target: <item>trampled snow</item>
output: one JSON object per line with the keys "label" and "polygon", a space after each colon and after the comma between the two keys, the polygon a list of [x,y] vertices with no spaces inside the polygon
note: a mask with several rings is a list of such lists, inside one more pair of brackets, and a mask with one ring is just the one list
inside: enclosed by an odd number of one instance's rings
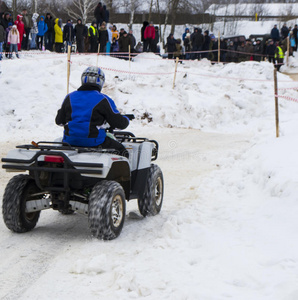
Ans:
{"label": "trampled snow", "polygon": [[[275,114],[273,65],[266,62],[248,62],[236,64],[212,64],[208,61],[185,61],[178,65],[175,85],[173,89],[175,61],[161,59],[151,54],[140,54],[131,62],[97,55],[71,55],[70,92],[78,88],[82,71],[88,66],[98,64],[106,73],[106,83],[103,92],[113,98],[122,113],[135,113],[136,118],[127,129],[138,135],[156,139],[160,144],[159,158],[156,162],[164,172],[165,186],[164,203],[160,215],[143,219],[133,218],[138,211],[135,201],[128,202],[126,219],[122,233],[116,240],[105,242],[90,238],[86,217],[78,214],[65,216],[51,210],[42,212],[37,228],[26,234],[13,234],[0,221],[0,299],[187,299],[276,299],[293,300],[298,298],[298,242],[297,238],[298,192],[298,117],[298,84],[285,74],[278,73],[278,94],[286,98],[279,98],[280,138],[275,138]],[[31,52],[21,55],[21,59],[1,62],[0,103],[1,157],[18,144],[41,140],[52,140],[62,135],[62,129],[54,124],[55,116],[66,94],[67,56],[62,54]],[[3,194],[6,183],[14,174],[1,171],[0,195]],[[289,73],[296,73],[298,60],[290,58],[289,67],[281,69]]]}

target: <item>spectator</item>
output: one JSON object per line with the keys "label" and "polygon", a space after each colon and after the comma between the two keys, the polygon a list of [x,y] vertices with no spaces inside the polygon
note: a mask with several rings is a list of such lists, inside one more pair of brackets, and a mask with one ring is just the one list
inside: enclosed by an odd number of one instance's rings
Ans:
{"label": "spectator", "polygon": [[267,57],[270,63],[272,62],[274,63],[275,58],[275,54],[276,46],[273,40],[268,40],[268,44],[266,48],[266,51]]}
{"label": "spectator", "polygon": [[11,30],[9,31],[8,38],[7,40],[10,45],[10,49],[9,52],[10,52],[9,56],[10,60],[12,57],[12,53],[14,52],[16,53],[16,57],[19,58],[18,51],[18,44],[20,44],[20,40],[19,33],[17,27],[17,25],[13,25]]}
{"label": "spectator", "polygon": [[81,19],[79,19],[78,18],[77,23],[74,29],[74,33],[76,37],[77,49],[77,50],[79,53],[83,53],[85,48],[85,42],[87,34],[87,27],[83,24]]}
{"label": "spectator", "polygon": [[146,28],[144,32],[144,39],[146,42],[147,46],[148,47],[144,49],[144,52],[151,51],[149,52],[154,52],[154,45],[153,45],[155,37],[155,29],[153,25],[153,24],[152,20],[149,25]]}
{"label": "spectator", "polygon": [[254,46],[254,60],[260,62],[262,59],[263,50],[262,47],[263,49],[261,42],[261,40],[257,39]]}
{"label": "spectator", "polygon": [[144,53],[146,51],[145,48],[147,49],[147,42],[145,41],[144,34],[146,28],[149,24],[146,20],[145,22],[144,20],[143,25],[141,29],[141,42],[143,42],[143,49]]}
{"label": "spectator", "polygon": [[37,38],[37,49],[42,50],[43,48],[44,35],[47,31],[47,25],[44,20],[45,19],[44,16],[40,16],[40,20],[37,25],[38,29]]}
{"label": "spectator", "polygon": [[202,51],[204,51],[201,56],[203,57],[201,58],[208,58],[209,54],[208,52],[210,49],[210,47],[211,39],[209,35],[209,31],[207,30],[205,31],[204,32],[204,42],[202,47]]}
{"label": "spectator", "polygon": [[186,35],[186,36],[183,43],[184,43],[185,57],[186,60],[189,60],[191,56],[190,57],[191,53],[190,55],[191,48],[190,35],[189,31]]}
{"label": "spectator", "polygon": [[34,13],[32,17],[32,27],[30,31],[31,38],[30,49],[36,49],[36,36],[38,32],[37,19],[39,15],[38,13]]}
{"label": "spectator", "polygon": [[8,59],[9,55],[10,46],[8,42],[8,35],[11,29],[12,29],[13,24],[14,23],[10,22],[9,21],[8,26],[5,30],[6,32],[6,40],[4,48],[6,52],[5,55]]}
{"label": "spectator", "polygon": [[185,31],[182,36],[182,39],[183,43],[186,37],[187,33],[190,33],[189,28],[186,28]]}
{"label": "spectator", "polygon": [[236,51],[235,53],[234,45],[233,41],[229,41],[228,44],[227,49],[226,62],[237,62],[237,58],[238,56]]}
{"label": "spectator", "polygon": [[112,32],[112,42],[114,38],[117,40],[119,39],[119,33],[117,29],[116,25],[113,25]]}
{"label": "spectator", "polygon": [[182,51],[181,40],[179,37],[176,41],[175,46],[176,48],[173,54],[173,58],[176,59],[178,57],[180,59],[182,59]]}
{"label": "spectator", "polygon": [[0,62],[2,59],[2,55],[4,42],[6,41],[6,32],[4,27],[0,22]]}
{"label": "spectator", "polygon": [[159,30],[158,26],[153,27],[155,28],[155,37],[153,41],[152,48],[153,46],[153,52],[155,53],[159,53],[158,48],[158,46],[157,46],[159,42]]}
{"label": "spectator", "polygon": [[113,26],[111,25],[107,28],[108,34],[108,41],[106,47],[106,52],[107,54],[111,52],[112,36],[113,36],[112,32]]}
{"label": "spectator", "polygon": [[47,26],[48,29],[44,36],[45,44],[45,49],[48,50],[53,51],[53,45],[54,27],[54,21],[50,13],[47,13],[46,15],[45,22]]}
{"label": "spectator", "polygon": [[102,5],[102,4],[103,3],[99,2],[94,11],[94,16],[96,20],[96,28],[97,30],[104,20],[104,11]]}
{"label": "spectator", "polygon": [[130,45],[132,49],[132,41],[130,37],[128,35],[126,31],[124,31],[123,36],[122,35],[119,39],[119,51],[123,53],[121,55],[125,56],[125,59],[127,59],[126,56],[128,56],[129,49],[129,45]]}
{"label": "spectator", "polygon": [[98,51],[98,35],[97,24],[94,20],[88,30],[88,34],[90,46],[90,52],[93,53],[97,53]]}
{"label": "spectator", "polygon": [[245,43],[244,41],[237,47],[238,57],[238,62],[243,62],[247,60],[246,48],[245,47]]}
{"label": "spectator", "polygon": [[297,51],[298,39],[298,28],[297,23],[294,27],[293,31],[292,29],[295,40],[295,41],[296,47],[295,45],[294,51]]}
{"label": "spectator", "polygon": [[2,17],[0,22],[3,26],[5,30],[8,28],[8,24],[11,23],[13,23],[13,21],[10,14],[11,13],[5,12]]}
{"label": "spectator", "polygon": [[282,39],[284,39],[288,37],[289,33],[289,29],[286,25],[286,23],[284,23],[281,29],[281,33]]}
{"label": "spectator", "polygon": [[100,52],[102,53],[106,52],[106,46],[109,40],[109,37],[108,32],[106,27],[106,23],[103,21],[99,29],[98,34],[98,39],[100,46]]}
{"label": "spectator", "polygon": [[168,58],[171,59],[173,58],[173,55],[176,50],[176,40],[175,40],[173,35],[171,32],[170,34],[167,38],[167,46]]}
{"label": "spectator", "polygon": [[103,5],[103,21],[107,22],[105,23],[108,24],[109,22],[109,10],[106,9],[106,5]]}
{"label": "spectator", "polygon": [[19,36],[18,51],[20,51],[21,50],[21,46],[22,42],[25,32],[24,24],[23,20],[23,16],[22,15],[18,15],[17,18],[16,22],[15,20],[15,25],[16,25],[18,30]]}
{"label": "spectator", "polygon": [[280,48],[280,44],[278,41],[276,44],[275,55],[274,55],[276,67],[278,72],[280,68],[283,63],[284,57],[284,53],[281,47]]}
{"label": "spectator", "polygon": [[123,29],[125,28],[121,28],[119,34],[119,39],[122,35],[123,36],[125,30]]}
{"label": "spectator", "polygon": [[134,48],[135,50],[136,43],[136,39],[134,35],[133,36],[133,31],[134,30],[130,29],[128,35],[130,37],[131,41],[131,53],[134,53],[135,52]]}
{"label": "spectator", "polygon": [[246,58],[247,61],[252,60],[253,60],[254,47],[253,46],[251,42],[252,41],[248,39],[247,41],[246,39],[245,49],[243,50],[247,53]]}
{"label": "spectator", "polygon": [[74,39],[74,30],[73,25],[70,19],[69,19],[65,25],[63,29],[63,41],[66,42],[66,52],[68,52],[68,46],[72,46]]}
{"label": "spectator", "polygon": [[296,45],[296,40],[294,36],[293,31],[291,31],[290,34],[290,48],[289,55],[293,56],[293,52],[295,51]]}
{"label": "spectator", "polygon": [[55,51],[59,53],[63,52],[62,51],[63,45],[63,38],[62,23],[62,19],[60,19],[56,18],[55,21],[54,29],[55,35]]}
{"label": "spectator", "polygon": [[279,41],[280,37],[278,27],[277,29],[277,25],[274,25],[274,27],[271,31],[271,37],[273,40],[273,42],[275,42]]}
{"label": "spectator", "polygon": [[193,53],[193,59],[200,59],[201,54],[197,52],[203,51],[202,50],[202,49],[204,41],[204,36],[202,35],[202,31],[200,28],[196,28],[195,27],[194,32],[191,36],[192,51],[198,53]]}
{"label": "spectator", "polygon": [[118,38],[117,40],[114,36],[111,47],[111,52],[119,52],[119,47]]}
{"label": "spectator", "polygon": [[30,31],[32,27],[32,22],[31,18],[29,18],[27,11],[28,10],[24,8],[22,11],[24,27],[24,31],[25,30],[23,39],[21,47],[24,50],[28,50],[29,44],[29,39]]}

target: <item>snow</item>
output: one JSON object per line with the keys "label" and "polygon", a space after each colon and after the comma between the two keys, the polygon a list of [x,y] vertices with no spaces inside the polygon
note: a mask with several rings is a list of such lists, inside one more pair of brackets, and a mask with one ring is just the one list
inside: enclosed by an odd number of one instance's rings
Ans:
{"label": "snow", "polygon": [[[173,84],[175,66],[174,61],[161,59],[151,54],[146,53],[138,56],[131,62],[103,56],[98,57],[98,64],[106,73],[106,82],[103,92],[113,98],[121,112],[136,114],[128,129],[136,134],[157,140],[160,145],[159,159],[155,162],[162,168],[165,181],[164,203],[160,215],[143,219],[133,218],[138,211],[136,201],[128,202],[126,220],[121,234],[117,239],[108,242],[92,239],[89,234],[86,217],[78,214],[64,216],[52,210],[43,211],[35,229],[25,234],[11,233],[0,220],[0,299],[205,299],[209,300],[242,299],[295,300],[298,296],[298,244],[297,240],[298,188],[297,161],[298,145],[298,103],[279,98],[280,126],[280,138],[275,138],[275,124],[273,66],[266,62],[247,62],[236,64],[212,64],[208,61],[186,61],[178,65],[175,88]],[[31,52],[21,54],[21,59],[1,62],[0,95],[0,153],[2,158],[18,144],[41,140],[53,140],[62,135],[62,129],[54,124],[56,114],[66,94],[67,56],[63,54]],[[97,64],[97,55],[71,55],[70,92],[79,87],[81,73],[88,66]],[[298,83],[283,73],[278,73],[279,95],[298,100]],[[285,73],[298,73],[298,58],[290,57],[289,66],[281,69]],[[14,174],[1,171],[0,195],[2,195],[7,182]]]}

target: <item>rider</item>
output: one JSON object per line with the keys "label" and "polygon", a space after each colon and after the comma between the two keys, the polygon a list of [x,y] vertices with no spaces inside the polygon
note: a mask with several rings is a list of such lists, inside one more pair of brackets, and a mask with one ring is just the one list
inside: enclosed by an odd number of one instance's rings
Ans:
{"label": "rider", "polygon": [[105,76],[102,70],[96,67],[88,67],[83,73],[81,77],[81,86],[78,90],[71,93],[66,96],[62,105],[58,112],[55,120],[57,125],[64,126],[64,132],[63,141],[73,146],[94,147],[100,146],[105,149],[115,149],[121,155],[128,157],[128,153],[123,145],[119,142],[106,134],[105,128],[110,127],[105,123],[109,123],[111,128],[125,129],[129,124],[129,117],[120,114],[113,100],[106,95],[101,93],[105,80]]}

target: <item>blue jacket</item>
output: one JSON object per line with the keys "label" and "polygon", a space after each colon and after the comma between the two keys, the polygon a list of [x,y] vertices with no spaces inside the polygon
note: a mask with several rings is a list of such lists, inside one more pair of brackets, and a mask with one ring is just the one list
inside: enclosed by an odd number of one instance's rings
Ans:
{"label": "blue jacket", "polygon": [[[37,35],[40,36],[45,36],[43,35],[47,32],[48,28],[47,25],[44,21],[45,18],[44,17],[45,16],[41,16],[37,26],[38,26],[38,31]],[[41,20],[42,18],[44,19],[42,20]]]}
{"label": "blue jacket", "polygon": [[117,109],[113,100],[106,95],[101,93],[100,92],[97,86],[87,84],[80,87],[78,90],[67,95],[62,105],[61,109],[59,109],[56,118],[56,124],[60,125],[64,125],[64,134],[63,141],[75,146],[92,147],[97,146],[103,143],[106,137],[106,121],[113,128],[124,129],[129,125],[129,119],[125,116],[121,115]]}

